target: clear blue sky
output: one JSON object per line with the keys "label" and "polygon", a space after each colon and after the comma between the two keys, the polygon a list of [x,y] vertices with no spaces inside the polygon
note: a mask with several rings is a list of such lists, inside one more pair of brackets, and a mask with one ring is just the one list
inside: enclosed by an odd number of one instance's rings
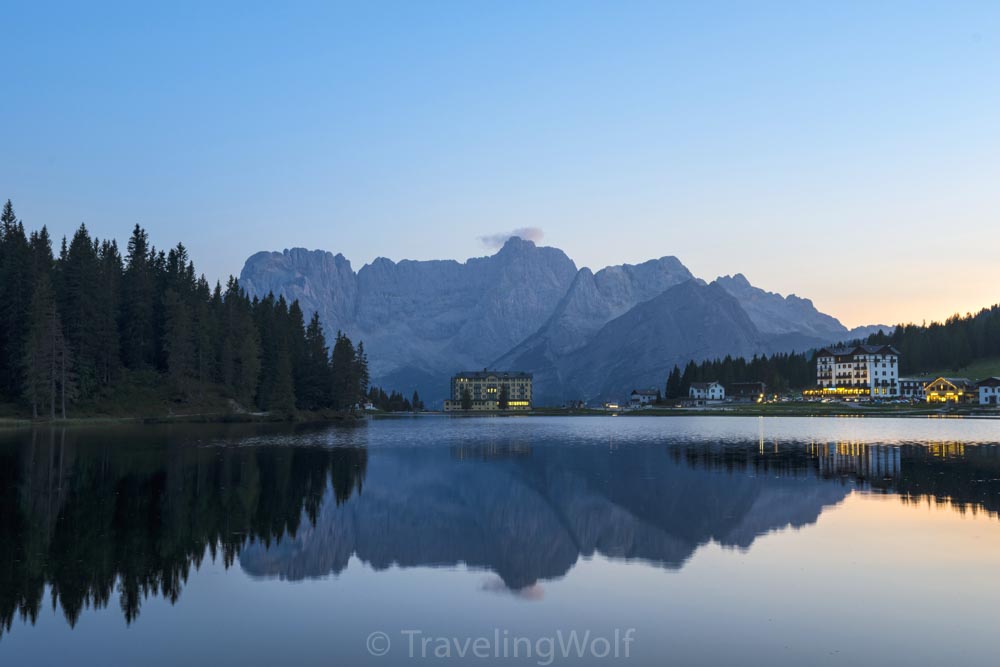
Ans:
{"label": "clear blue sky", "polygon": [[8,2],[2,9],[0,196],[12,198],[24,222],[66,235],[83,221],[98,235],[124,239],[135,222],[145,225],[158,246],[185,241],[199,269],[212,279],[239,272],[245,257],[258,250],[302,246],[342,252],[358,267],[374,258],[463,258],[489,253],[479,237],[524,227],[541,228],[545,240],[591,268],[673,253],[702,278],[741,271],[762,288],[805,295],[848,324],[940,317],[1000,300],[1000,2],[690,2],[426,2],[387,3],[76,3]]}

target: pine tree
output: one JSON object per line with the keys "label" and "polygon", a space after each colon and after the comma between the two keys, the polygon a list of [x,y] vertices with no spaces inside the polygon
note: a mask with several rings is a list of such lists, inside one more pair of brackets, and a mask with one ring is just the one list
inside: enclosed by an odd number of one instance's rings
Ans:
{"label": "pine tree", "polygon": [[339,331],[331,354],[331,370],[332,384],[331,401],[333,409],[346,410],[352,407],[360,395],[359,366],[355,350],[349,338]]}
{"label": "pine tree", "polygon": [[123,307],[121,326],[122,349],[125,363],[129,368],[136,369],[152,366],[155,361],[154,318],[154,273],[155,251],[149,247],[147,233],[137,224],[128,242],[126,262],[123,284]]}
{"label": "pine tree", "polygon": [[69,348],[63,335],[62,325],[55,299],[47,276],[41,276],[35,289],[28,318],[28,334],[23,362],[24,372],[24,396],[32,407],[32,415],[37,418],[40,414],[40,409],[48,408],[51,418],[55,419],[57,406],[61,408],[61,415],[65,418],[67,401],[75,398],[75,388]]}
{"label": "pine tree", "polygon": [[79,380],[79,390],[84,397],[91,396],[97,389],[99,382],[97,363],[99,348],[97,320],[99,297],[99,265],[97,252],[85,226],[81,224],[67,247],[64,241],[64,250],[57,265],[57,273],[59,277],[58,300],[66,341],[72,351]]}
{"label": "pine tree", "polygon": [[681,397],[681,372],[678,366],[676,364],[668,376],[665,391],[666,398],[671,399],[675,399]]}
{"label": "pine tree", "polygon": [[268,408],[271,411],[287,415],[293,415],[296,407],[296,400],[295,396],[290,353],[283,345],[277,352],[274,382]]}
{"label": "pine tree", "polygon": [[470,390],[467,388],[465,388],[462,393],[461,400],[461,409],[467,411],[472,409],[472,396]]}
{"label": "pine tree", "polygon": [[288,309],[286,328],[292,367],[293,384],[298,405],[302,405],[301,393],[303,386],[303,382],[308,372],[306,365],[306,329],[303,312],[297,300],[294,300]]}
{"label": "pine tree", "polygon": [[499,390],[497,403],[500,410],[507,410],[509,405],[509,399],[508,388],[507,384],[502,384]]}
{"label": "pine tree", "polygon": [[122,260],[115,241],[104,241],[100,246],[97,300],[94,316],[95,354],[95,363],[99,384],[108,386],[118,374],[121,365],[118,315],[121,303]]}
{"label": "pine tree", "polygon": [[222,340],[219,352],[219,380],[227,388],[234,399],[246,406],[252,406],[255,398],[261,369],[260,356],[260,338],[253,319],[252,305],[235,278],[230,278],[224,296],[220,298]]}
{"label": "pine tree", "polygon": [[306,329],[305,335],[304,354],[296,395],[302,408],[308,410],[314,410],[330,406],[331,402],[332,382],[329,354],[318,313],[314,313]]}
{"label": "pine tree", "polygon": [[353,381],[355,386],[354,391],[358,396],[362,396],[370,383],[370,376],[368,364],[368,358],[364,348],[363,341],[359,341],[355,353],[355,365]]}
{"label": "pine tree", "polygon": [[190,388],[190,383],[194,376],[195,354],[190,315],[187,305],[173,289],[168,289],[164,297],[165,311],[165,324],[164,345],[167,361],[167,368],[170,384],[174,392],[181,397],[186,396]]}
{"label": "pine tree", "polygon": [[0,391],[12,398],[20,394],[24,382],[22,364],[27,333],[27,317],[31,302],[33,290],[32,254],[22,224],[15,215],[12,203],[8,199],[0,216],[0,349]]}

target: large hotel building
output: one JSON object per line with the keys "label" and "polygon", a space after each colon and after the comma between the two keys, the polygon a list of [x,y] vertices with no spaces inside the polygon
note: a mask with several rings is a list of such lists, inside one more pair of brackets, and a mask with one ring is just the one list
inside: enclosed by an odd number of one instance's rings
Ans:
{"label": "large hotel building", "polygon": [[900,396],[899,369],[899,352],[890,345],[860,345],[851,347],[829,347],[821,349],[816,353],[817,369],[817,387],[804,393],[809,396],[823,396],[889,398]]}
{"label": "large hotel building", "polygon": [[444,402],[444,411],[457,411],[463,409],[463,397],[467,397],[470,409],[476,411],[493,411],[501,409],[500,402],[502,391],[505,387],[507,400],[507,411],[526,411],[531,409],[532,391],[532,374],[522,372],[499,371],[480,371],[459,373],[451,378],[450,398]]}

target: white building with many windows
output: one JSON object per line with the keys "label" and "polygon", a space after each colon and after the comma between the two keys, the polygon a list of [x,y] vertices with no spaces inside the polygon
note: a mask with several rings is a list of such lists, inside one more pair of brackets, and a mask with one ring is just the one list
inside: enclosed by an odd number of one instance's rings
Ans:
{"label": "white building with many windows", "polygon": [[1000,377],[991,377],[977,382],[979,403],[982,405],[995,405],[1000,406]]}
{"label": "white building with many windows", "polygon": [[918,401],[924,401],[926,398],[926,386],[932,382],[934,378],[911,378],[901,377],[899,379],[900,397],[907,399]]}
{"label": "white building with many windows", "polygon": [[725,399],[725,389],[719,382],[713,381],[711,382],[697,382],[691,383],[689,390],[689,398],[699,400],[716,400],[720,401]]}
{"label": "white building with many windows", "polygon": [[629,401],[630,407],[636,408],[650,405],[655,403],[659,394],[658,390],[654,389],[646,389],[638,390],[638,389],[631,392]]}
{"label": "white building with many windows", "polygon": [[817,369],[817,389],[807,391],[805,395],[852,397],[891,398],[900,396],[899,377],[899,352],[890,345],[860,345],[851,347],[831,347],[823,348],[816,353]]}

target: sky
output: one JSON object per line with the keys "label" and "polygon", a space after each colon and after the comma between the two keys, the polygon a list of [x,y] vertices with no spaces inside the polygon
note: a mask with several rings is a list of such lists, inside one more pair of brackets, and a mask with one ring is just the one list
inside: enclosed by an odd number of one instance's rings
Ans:
{"label": "sky", "polygon": [[250,253],[300,246],[344,253],[356,268],[374,259],[463,259],[487,254],[514,229],[594,269],[674,254],[702,279],[741,272],[760,288],[807,297],[848,325],[939,319],[1000,302],[1000,2],[447,2],[3,3],[0,67],[0,190],[30,229],[46,225],[57,238],[85,223],[94,235],[124,240],[138,222],[160,248],[182,241],[210,281],[238,273]]}

